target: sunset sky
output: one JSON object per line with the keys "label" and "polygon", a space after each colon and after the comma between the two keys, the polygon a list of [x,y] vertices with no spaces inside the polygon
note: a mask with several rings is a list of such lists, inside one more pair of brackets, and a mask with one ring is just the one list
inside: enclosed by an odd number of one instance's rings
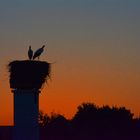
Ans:
{"label": "sunset sky", "polygon": [[64,114],[67,118],[71,118],[76,111],[77,106],[83,102],[92,102],[100,106],[108,104],[109,105],[124,106],[127,108],[131,109],[135,116],[140,116],[140,0],[13,0],[1,0],[0,3],[0,125],[13,125],[13,95],[9,86],[9,82],[7,65],[10,61],[27,59],[28,46],[31,45],[34,50],[47,43],[44,54],[42,54],[41,59],[52,63],[52,68],[51,79],[43,89],[40,95],[40,110],[46,113],[54,112]]}

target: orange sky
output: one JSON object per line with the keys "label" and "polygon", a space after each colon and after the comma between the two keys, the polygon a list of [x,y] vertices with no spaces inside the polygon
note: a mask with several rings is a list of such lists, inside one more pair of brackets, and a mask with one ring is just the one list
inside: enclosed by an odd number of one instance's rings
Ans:
{"label": "orange sky", "polygon": [[[140,77],[139,71],[130,66],[128,70],[127,64],[122,66],[121,63],[117,64],[106,63],[109,61],[101,59],[96,62],[97,59],[93,60],[89,60],[89,62],[84,62],[84,58],[81,64],[80,61],[82,59],[73,61],[73,63],[70,63],[71,60],[67,59],[68,65],[64,64],[65,60],[60,59],[62,60],[53,64],[52,65],[52,73],[51,80],[45,86],[42,91],[40,95],[40,110],[44,111],[45,113],[49,113],[54,112],[64,114],[68,118],[72,117],[76,111],[77,106],[83,102],[92,102],[100,106],[109,104],[107,105],[125,106],[130,109],[134,112],[136,116],[140,113],[139,107],[140,103],[139,100],[140,94],[136,94],[140,91],[139,85]],[[0,113],[1,118],[0,123],[2,125],[13,125],[13,95],[10,91],[8,79],[8,73],[6,69],[6,63],[2,74],[1,89],[0,91],[2,94],[0,101],[1,102]],[[46,51],[42,57],[42,60],[45,60]]]}

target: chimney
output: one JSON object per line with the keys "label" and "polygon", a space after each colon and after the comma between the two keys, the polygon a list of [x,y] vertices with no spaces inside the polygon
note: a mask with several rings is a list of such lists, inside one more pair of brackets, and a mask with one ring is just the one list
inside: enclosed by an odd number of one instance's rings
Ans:
{"label": "chimney", "polygon": [[39,103],[39,94],[43,85],[48,79],[50,75],[50,65],[48,62],[42,61],[33,61],[26,60],[22,61],[14,61],[9,63],[8,68],[9,66],[10,78],[10,87],[12,90],[14,98],[14,130],[13,139],[16,140],[39,140],[39,128],[38,123]]}

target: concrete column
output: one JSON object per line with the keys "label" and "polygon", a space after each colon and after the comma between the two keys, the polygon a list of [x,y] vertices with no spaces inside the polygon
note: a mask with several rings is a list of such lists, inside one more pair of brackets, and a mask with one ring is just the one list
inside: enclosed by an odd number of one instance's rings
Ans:
{"label": "concrete column", "polygon": [[34,90],[36,89],[30,90],[25,90],[15,89],[17,90],[13,90],[14,98],[14,136],[14,140],[39,140],[39,134],[38,121],[39,103],[39,90]]}
{"label": "concrete column", "polygon": [[33,61],[25,60],[19,61],[18,60],[10,62],[8,66],[10,75],[9,76],[10,87],[13,91],[14,101],[14,134],[13,139],[16,140],[39,140],[39,134],[38,121],[39,101],[39,91],[42,87],[42,86],[50,77],[50,65],[48,62],[44,61]]}

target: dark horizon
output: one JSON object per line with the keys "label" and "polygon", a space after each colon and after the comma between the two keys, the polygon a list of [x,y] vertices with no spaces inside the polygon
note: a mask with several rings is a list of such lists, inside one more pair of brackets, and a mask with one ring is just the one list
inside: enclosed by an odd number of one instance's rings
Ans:
{"label": "dark horizon", "polygon": [[[80,105],[79,105],[76,113],[72,119],[68,120],[62,115],[54,113],[50,116],[44,113],[40,112],[39,118],[40,134],[40,140],[46,140],[44,139],[53,140],[80,140],[91,140],[89,139],[100,140],[106,139],[111,140],[123,140],[121,139],[130,140],[136,140],[140,139],[140,118],[135,119],[133,118],[133,114],[130,110],[125,108],[126,107],[113,107],[105,106],[99,107],[92,103],[84,103]],[[9,126],[6,127],[0,127],[0,139],[3,140],[11,140],[13,128],[15,127]]]}
{"label": "dark horizon", "polygon": [[24,60],[28,59],[28,50],[30,45],[34,52],[45,45],[44,51],[40,58],[41,61],[47,61],[52,63],[52,76],[50,81],[43,88],[40,98],[40,109],[49,114],[53,111],[63,114],[68,118],[70,118],[75,114],[77,106],[81,103],[87,101],[93,102],[100,106],[104,104],[122,106],[129,108],[134,112],[135,116],[140,116],[140,66],[139,62],[140,58],[140,41],[139,36],[140,32],[139,28],[140,22],[140,1],[136,0],[69,0],[46,0],[48,1],[42,0],[16,0],[12,1],[0,1],[0,15],[1,19],[0,28],[1,31],[0,36],[0,103],[0,125],[9,125],[13,124],[13,96],[9,84],[9,76],[7,70],[8,63],[14,60]]}

